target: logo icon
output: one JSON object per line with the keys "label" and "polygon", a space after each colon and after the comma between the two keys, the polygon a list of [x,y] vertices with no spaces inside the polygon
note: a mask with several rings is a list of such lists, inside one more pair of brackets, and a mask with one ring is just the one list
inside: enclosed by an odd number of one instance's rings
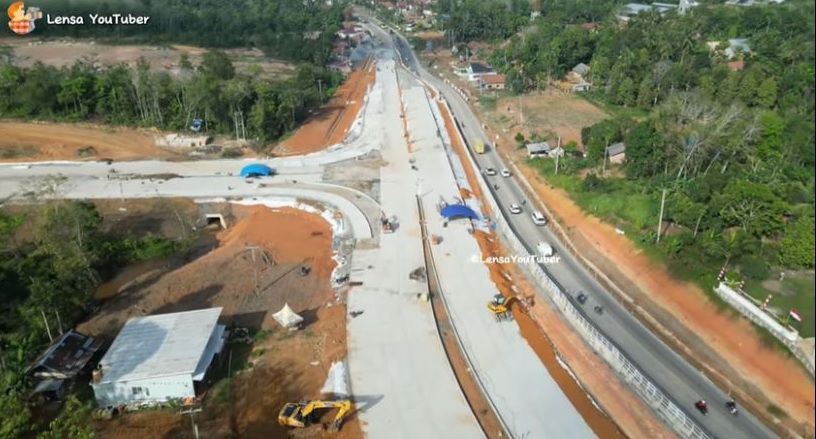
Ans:
{"label": "logo icon", "polygon": [[38,7],[29,7],[26,11],[24,2],[19,1],[12,4],[8,9],[8,15],[10,19],[9,24],[9,28],[15,33],[19,35],[25,35],[31,32],[35,29],[35,21],[42,18],[42,13]]}

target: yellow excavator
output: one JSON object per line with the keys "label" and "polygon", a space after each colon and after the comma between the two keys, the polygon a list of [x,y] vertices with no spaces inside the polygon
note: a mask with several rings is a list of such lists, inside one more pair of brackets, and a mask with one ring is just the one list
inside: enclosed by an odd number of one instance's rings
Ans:
{"label": "yellow excavator", "polygon": [[332,424],[332,428],[335,432],[339,430],[345,418],[352,409],[352,400],[305,400],[298,403],[286,403],[278,415],[278,421],[280,425],[285,426],[299,428],[303,428],[318,421],[317,410],[326,409],[337,409],[338,411]]}
{"label": "yellow excavator", "polygon": [[495,317],[496,321],[511,320],[513,319],[512,313],[510,307],[513,303],[519,301],[518,296],[514,296],[506,297],[501,294],[495,294],[487,306],[489,310]]}

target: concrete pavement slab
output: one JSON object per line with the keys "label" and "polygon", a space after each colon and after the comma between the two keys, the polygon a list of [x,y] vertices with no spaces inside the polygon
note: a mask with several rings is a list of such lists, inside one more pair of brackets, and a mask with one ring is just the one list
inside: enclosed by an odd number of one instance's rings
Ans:
{"label": "concrete pavement slab", "polygon": [[403,91],[407,104],[409,127],[417,133],[415,158],[422,184],[422,200],[429,232],[443,236],[443,242],[433,250],[442,289],[448,303],[449,311],[476,372],[501,416],[515,437],[589,438],[595,435],[554,381],[536,355],[519,333],[517,325],[507,322],[497,323],[486,308],[487,303],[497,291],[485,264],[470,262],[481,253],[478,244],[468,232],[471,225],[463,220],[453,221],[445,228],[436,207],[441,195],[451,202],[458,196],[457,179],[461,182],[464,176],[460,163],[454,166],[459,172],[455,175],[448,157],[452,152],[446,150],[441,139],[426,135],[437,131],[437,127],[425,91],[419,87]]}
{"label": "concrete pavement slab", "polygon": [[392,63],[380,63],[379,81],[384,83],[387,115],[385,122],[386,141],[382,151],[383,157],[388,164],[381,172],[382,211],[388,216],[395,215],[401,224],[394,233],[381,235],[379,248],[354,251],[352,259],[351,281],[363,283],[350,289],[348,300],[350,316],[348,324],[348,360],[351,386],[356,399],[361,401],[360,416],[365,434],[372,438],[458,438],[467,439],[484,437],[457,383],[438,336],[430,303],[418,298],[428,290],[424,283],[409,279],[409,272],[425,265],[415,197],[415,175],[410,168],[399,115],[397,86]]}

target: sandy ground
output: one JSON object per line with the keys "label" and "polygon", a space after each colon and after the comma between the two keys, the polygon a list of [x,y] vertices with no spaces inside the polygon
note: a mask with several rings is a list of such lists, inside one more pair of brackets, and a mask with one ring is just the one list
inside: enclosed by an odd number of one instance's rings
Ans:
{"label": "sandy ground", "polygon": [[289,156],[306,154],[322,150],[343,140],[351,127],[363,104],[366,93],[370,84],[374,83],[376,72],[376,64],[372,61],[367,61],[352,72],[340,87],[330,101],[308,120],[290,137],[280,143],[273,151],[276,156]]}
{"label": "sandy ground", "polygon": [[[70,66],[78,60],[92,60],[100,65],[123,64],[134,66],[140,57],[145,59],[153,69],[175,73],[179,71],[178,65],[181,55],[186,54],[193,65],[198,65],[201,56],[207,50],[196,47],[176,45],[167,47],[134,45],[112,46],[97,44],[87,40],[75,41],[64,40],[60,41],[41,41],[29,39],[7,38],[0,38],[0,45],[11,46],[14,50],[15,64],[26,67],[38,62],[59,67]],[[249,70],[251,66],[258,66],[265,77],[285,77],[294,73],[294,66],[285,62],[269,59],[258,49],[231,49],[225,51],[239,72]]]}
{"label": "sandy ground", "polygon": [[[202,437],[215,438],[239,437],[362,438],[359,422],[352,415],[339,433],[327,433],[320,426],[287,431],[277,425],[276,415],[284,402],[318,397],[331,363],[346,356],[345,305],[336,301],[329,280],[334,263],[331,259],[331,229],[322,218],[289,208],[272,210],[260,207],[233,206],[228,208],[237,221],[233,227],[216,235],[212,247],[205,243],[187,263],[180,266],[172,263],[150,270],[126,284],[90,319],[77,328],[82,332],[113,335],[129,317],[219,306],[224,307],[223,320],[270,331],[270,335],[250,348],[235,345],[221,360],[222,369],[232,369],[233,379],[215,384],[205,399],[204,412],[195,415]],[[116,420],[96,423],[99,438],[192,437],[191,420],[174,412],[151,411],[127,414]],[[286,303],[305,318],[305,329],[296,333],[280,330],[271,315]],[[259,246],[258,262],[253,264],[247,245]],[[299,268],[307,264],[312,270],[307,277],[300,277]],[[267,252],[271,264],[261,263],[260,251]],[[260,291],[255,293],[254,275],[257,268]],[[241,366],[248,358],[253,367]]]}
{"label": "sandy ground", "polygon": [[[648,409],[625,386],[605,364],[548,305],[534,302],[527,314],[518,305],[512,308],[522,335],[541,360],[559,386],[597,435],[604,438],[628,437],[674,438],[673,434],[651,415]],[[513,288],[514,284],[524,298],[536,296],[534,287],[529,284],[514,264],[489,264],[491,276],[501,293],[508,297],[517,294]],[[483,257],[510,255],[501,245],[497,235],[475,232]],[[454,124],[445,106],[440,103],[439,106],[454,147],[460,157],[466,157],[467,152],[455,132]],[[462,193],[462,198],[475,197],[487,207],[477,181],[478,177],[469,166],[464,166],[466,176],[474,193]],[[577,373],[581,381],[581,385],[559,364],[556,355],[560,355]],[[608,410],[609,418],[598,410],[587,396],[588,391]]]}
{"label": "sandy ground", "polygon": [[609,117],[606,113],[579,97],[557,91],[548,91],[530,94],[520,98],[512,97],[497,98],[495,110],[485,112],[491,120],[503,121],[502,125],[513,137],[519,131],[529,139],[532,133],[536,133],[548,140],[555,140],[560,137],[563,145],[573,140],[581,146],[581,129],[586,126],[590,126]]}
{"label": "sandy ground", "polygon": [[[156,146],[154,136],[160,133],[144,130],[122,128],[104,127],[89,125],[16,122],[0,121],[0,162],[14,162],[60,160],[97,160],[101,158],[110,158],[118,160],[131,160],[155,158],[182,158],[182,154]],[[84,156],[79,154],[79,149],[92,147],[95,152]]]}

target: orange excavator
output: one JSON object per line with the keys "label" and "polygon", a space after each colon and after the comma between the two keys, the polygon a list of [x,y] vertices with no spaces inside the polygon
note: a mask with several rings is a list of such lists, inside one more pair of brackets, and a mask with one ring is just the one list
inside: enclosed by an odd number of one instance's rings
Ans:
{"label": "orange excavator", "polygon": [[283,426],[298,428],[303,428],[318,421],[318,417],[316,411],[322,409],[338,409],[337,413],[332,424],[332,430],[338,431],[346,417],[352,409],[352,400],[305,400],[298,403],[286,403],[279,413],[278,418],[278,423]]}
{"label": "orange excavator", "polygon": [[511,305],[519,300],[518,296],[514,296],[506,297],[501,294],[495,294],[487,306],[489,310],[494,316],[497,322],[505,320],[512,320],[513,316],[510,307]]}

